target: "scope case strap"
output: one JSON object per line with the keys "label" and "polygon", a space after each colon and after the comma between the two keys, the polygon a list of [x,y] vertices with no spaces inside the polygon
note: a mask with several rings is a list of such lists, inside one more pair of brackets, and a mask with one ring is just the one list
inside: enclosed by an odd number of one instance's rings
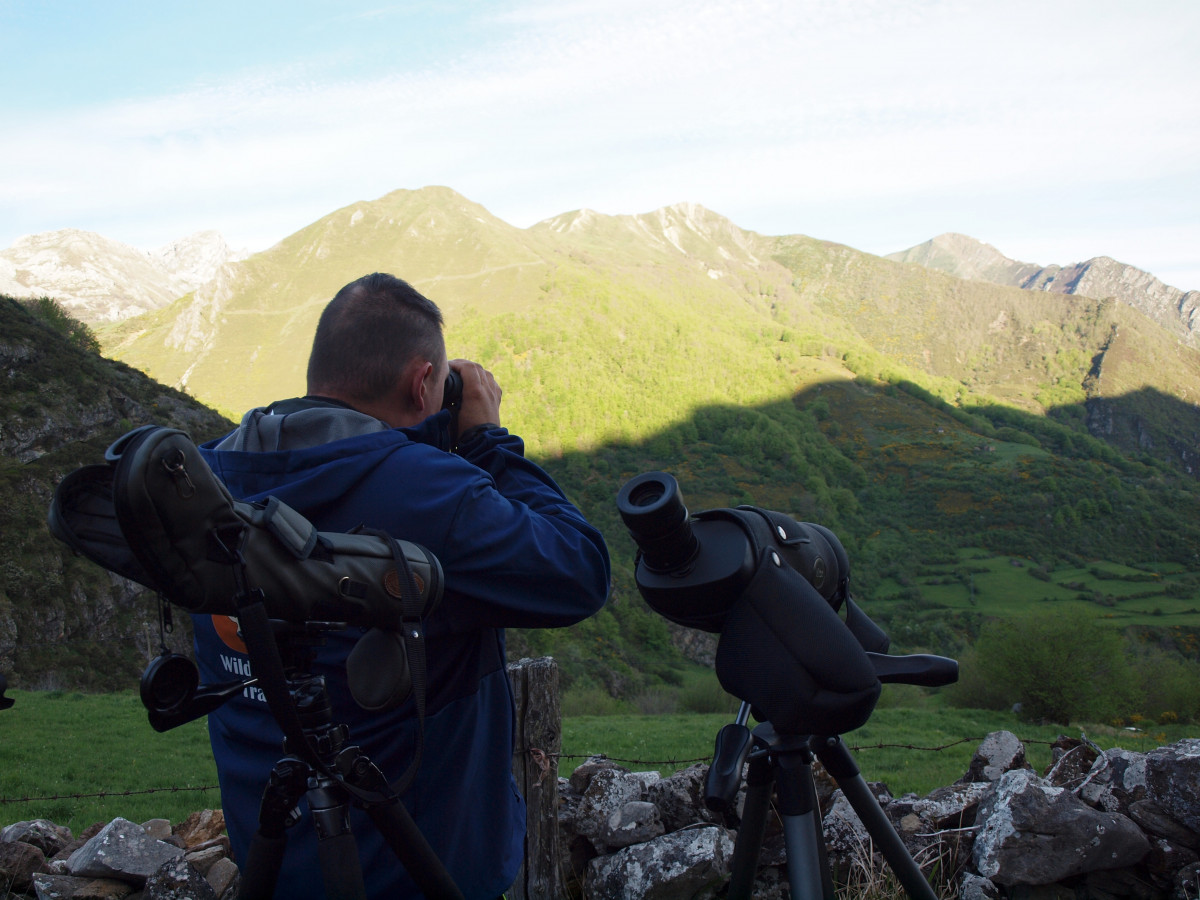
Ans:
{"label": "scope case strap", "polygon": [[427,684],[427,670],[425,636],[423,615],[427,607],[406,556],[398,541],[386,531],[373,529],[361,528],[362,533],[378,536],[388,544],[392,552],[400,582],[402,621],[401,629],[407,656],[413,700],[417,715],[417,737],[413,758],[404,774],[389,785],[389,792],[395,795],[403,794],[412,783],[420,767],[423,755]]}

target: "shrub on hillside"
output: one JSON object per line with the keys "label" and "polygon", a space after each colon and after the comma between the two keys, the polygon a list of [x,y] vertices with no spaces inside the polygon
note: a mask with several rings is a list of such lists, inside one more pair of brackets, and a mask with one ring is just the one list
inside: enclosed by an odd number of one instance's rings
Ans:
{"label": "shrub on hillside", "polygon": [[44,296],[39,298],[20,301],[23,306],[38,319],[65,337],[69,343],[84,350],[99,354],[101,345],[89,326],[71,316],[58,302],[49,297]]}
{"label": "shrub on hillside", "polygon": [[1141,713],[1163,724],[1177,721],[1192,722],[1200,721],[1200,662],[1183,659],[1160,649],[1151,649],[1136,658],[1136,666],[1143,698]]}
{"label": "shrub on hillside", "polygon": [[1042,611],[1023,618],[993,622],[985,625],[968,661],[963,662],[959,688],[949,693],[952,704],[999,708],[1018,703],[1022,718],[1035,722],[1066,724],[1078,720],[1105,721],[1123,716],[1140,709],[1142,698],[1140,679],[1125,653],[1121,634],[1115,629],[1101,625],[1085,612]]}

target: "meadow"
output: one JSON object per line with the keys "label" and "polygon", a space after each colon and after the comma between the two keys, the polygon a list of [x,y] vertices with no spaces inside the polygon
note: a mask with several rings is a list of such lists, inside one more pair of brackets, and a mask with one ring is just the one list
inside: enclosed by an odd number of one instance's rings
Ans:
{"label": "meadow", "polygon": [[[982,738],[999,729],[1013,732],[1025,743],[1027,759],[1039,772],[1045,770],[1051,762],[1051,744],[1062,734],[1077,738],[1083,735],[1103,749],[1119,747],[1140,753],[1200,733],[1200,726],[1171,725],[1132,730],[1098,723],[1069,726],[1023,724],[1011,713],[943,708],[890,707],[876,710],[868,724],[842,737],[867,781],[884,782],[895,797],[910,792],[924,795],[963,776]],[[585,716],[563,720],[563,754],[558,772],[565,777],[591,753],[599,752],[635,771],[654,770],[665,776],[696,761],[709,762],[718,730],[733,717],[710,714],[675,714],[650,717],[637,715]]]}
{"label": "meadow", "polygon": [[[196,810],[221,806],[204,719],[158,734],[151,729],[135,692],[97,693],[10,691],[16,705],[0,714],[0,825],[40,817],[67,825],[76,833],[94,823],[120,816],[139,822],[160,816],[177,823]],[[1200,737],[1200,725],[1166,725],[1132,731],[1100,724],[1032,727],[1009,713],[944,708],[926,698],[889,686],[869,723],[844,737],[867,780],[885,782],[895,796],[909,791],[923,794],[962,776],[980,739],[995,730],[1010,730],[1024,740],[1030,762],[1041,771],[1050,763],[1049,743],[1062,733],[1086,736],[1104,748],[1118,746],[1141,752],[1187,737]],[[622,712],[607,715],[572,715],[564,718],[559,774],[566,776],[589,756],[601,753],[635,771],[657,770],[664,775],[710,757],[716,732],[733,717],[724,713],[667,713],[650,715]],[[893,705],[899,700],[917,699],[916,706]]]}
{"label": "meadow", "polygon": [[1200,574],[1173,563],[1153,562],[1134,567],[1109,561],[1093,561],[1085,565],[1061,564],[1053,569],[1026,559],[988,552],[977,548],[959,548],[954,562],[922,566],[903,585],[893,577],[880,582],[869,610],[886,615],[907,598],[908,589],[915,585],[921,594],[923,608],[972,612],[991,617],[1016,618],[1039,606],[1053,604],[1060,608],[1087,608],[1102,622],[1120,627],[1139,626],[1162,628],[1173,626],[1200,627]]}

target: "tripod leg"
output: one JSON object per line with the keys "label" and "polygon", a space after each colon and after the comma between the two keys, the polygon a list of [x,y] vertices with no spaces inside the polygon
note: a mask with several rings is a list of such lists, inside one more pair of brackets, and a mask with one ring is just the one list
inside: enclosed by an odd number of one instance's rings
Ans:
{"label": "tripod leg", "polygon": [[735,844],[727,900],[749,900],[758,865],[775,778],[772,766],[764,755],[750,758],[746,781],[747,789],[742,819]]}
{"label": "tripod leg", "polygon": [[366,893],[356,841],[350,827],[347,796],[343,787],[334,780],[322,778],[317,785],[308,791],[308,802],[318,840],[318,850],[327,900],[365,900]]}
{"label": "tripod leg", "polygon": [[834,892],[825,854],[819,807],[811,771],[812,755],[806,752],[781,754],[776,763],[776,775],[778,786],[779,810],[783,820],[791,897],[795,900],[833,900]]}
{"label": "tripod leg", "polygon": [[[388,802],[365,805],[366,812],[406,870],[425,896],[434,900],[462,900],[461,892],[399,799],[394,799]],[[351,747],[340,753],[336,765],[348,784],[360,789],[385,795],[388,791],[387,781],[380,770],[356,747]]]}
{"label": "tripod leg", "polygon": [[813,738],[814,750],[837,783],[909,896],[915,900],[936,900],[936,895],[863,779],[857,766],[841,739],[836,736],[822,739]]}
{"label": "tripod leg", "polygon": [[461,900],[463,895],[414,823],[401,802],[397,800],[385,805],[369,807],[367,812],[405,868],[426,897],[441,900]]}
{"label": "tripod leg", "polygon": [[272,770],[260,804],[259,827],[252,839],[244,865],[237,900],[270,900],[274,895],[278,875],[281,869],[287,842],[285,829],[299,818],[297,806],[306,789],[310,766],[298,760],[286,758],[279,761]]}
{"label": "tripod leg", "polygon": [[282,834],[276,837],[265,837],[261,831],[255,834],[250,845],[238,890],[238,900],[270,900],[273,896],[278,874],[281,868],[286,848],[286,836]]}

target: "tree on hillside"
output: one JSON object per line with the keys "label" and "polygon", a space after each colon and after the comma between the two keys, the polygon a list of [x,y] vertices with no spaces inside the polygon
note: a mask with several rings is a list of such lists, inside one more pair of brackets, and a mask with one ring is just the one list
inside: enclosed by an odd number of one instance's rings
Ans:
{"label": "tree on hillside", "polygon": [[44,297],[18,301],[33,315],[66,338],[69,343],[86,351],[99,354],[101,345],[90,327],[71,316],[61,304],[52,298]]}
{"label": "tree on hillside", "polygon": [[983,628],[969,661],[964,659],[963,678],[952,695],[957,705],[997,707],[1017,703],[1024,720],[1068,724],[1074,720],[1104,721],[1134,711],[1140,703],[1139,681],[1125,654],[1119,630],[1101,625],[1085,611],[1045,610],[1026,617],[990,623]]}

